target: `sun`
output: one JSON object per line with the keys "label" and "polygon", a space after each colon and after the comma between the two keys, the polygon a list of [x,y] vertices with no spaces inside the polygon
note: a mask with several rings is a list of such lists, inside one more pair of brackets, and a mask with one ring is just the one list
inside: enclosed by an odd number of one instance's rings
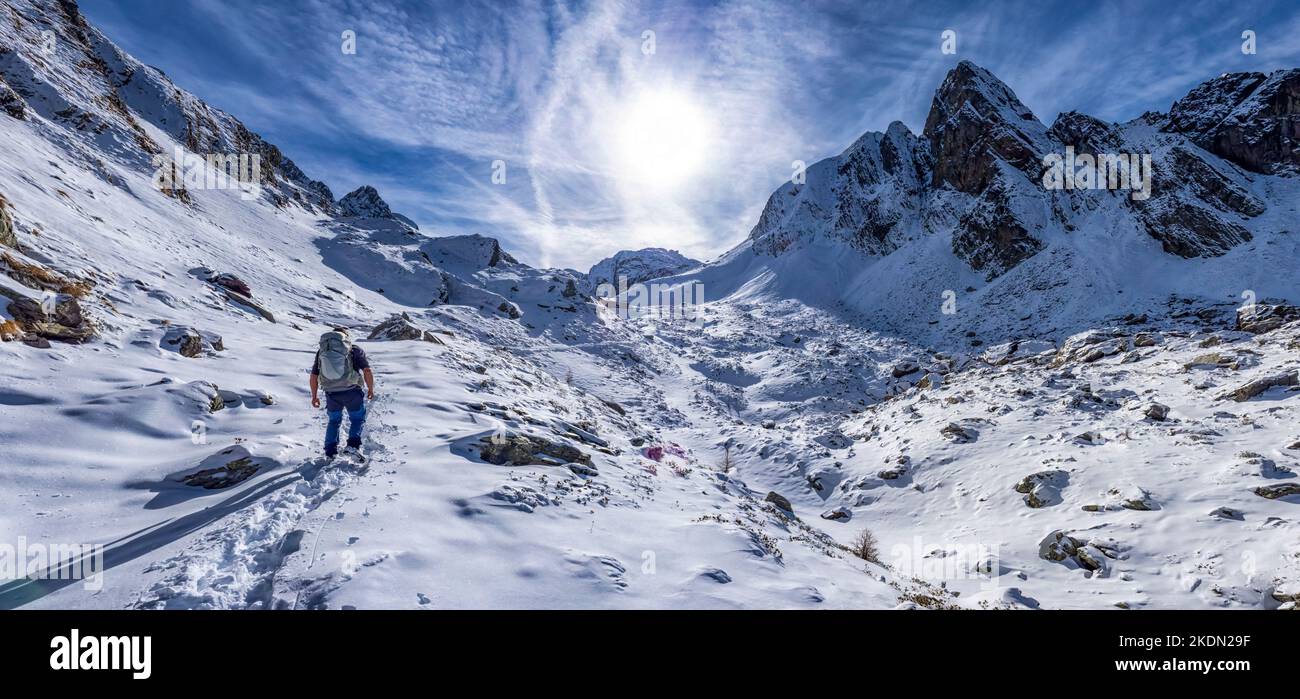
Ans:
{"label": "sun", "polygon": [[612,150],[615,168],[620,177],[634,184],[662,190],[677,188],[687,183],[707,165],[713,140],[713,124],[709,114],[688,94],[674,89],[657,89],[639,92],[626,102],[614,124]]}

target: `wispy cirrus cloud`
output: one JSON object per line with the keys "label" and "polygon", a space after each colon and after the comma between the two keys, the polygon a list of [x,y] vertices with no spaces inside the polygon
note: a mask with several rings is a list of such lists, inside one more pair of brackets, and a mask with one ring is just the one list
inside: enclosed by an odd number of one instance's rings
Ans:
{"label": "wispy cirrus cloud", "polygon": [[[1170,13],[1158,3],[1011,2],[977,7],[958,2],[822,2],[646,0],[475,2],[296,0],[266,5],[248,0],[194,0],[157,13],[152,0],[125,0],[85,4],[84,12],[139,58],[163,68],[182,85],[248,123],[339,194],[367,182],[433,234],[475,232],[492,235],[532,264],[584,267],[616,250],[655,245],[709,258],[739,241],[753,224],[768,195],[791,175],[793,160],[812,162],[840,151],[867,130],[881,130],[897,119],[919,132],[934,89],[954,62],[967,57],[997,73],[1047,123],[1060,111],[1077,110],[1113,120],[1133,118],[1147,109],[1163,109],[1197,83],[1225,71],[1300,67],[1300,9],[1284,2],[1233,3],[1199,0]],[[658,175],[679,175],[652,143],[629,143],[627,123],[646,123],[669,150],[686,130],[698,130],[699,161],[676,187],[638,171],[637,158],[657,161]],[[647,100],[669,100],[673,108],[636,121]],[[1241,54],[1240,32],[1257,31],[1259,54]],[[940,31],[957,31],[957,55],[940,53]],[[345,29],[356,33],[356,54],[340,51]],[[505,162],[505,182],[493,181],[495,160]],[[646,31],[654,32],[654,53],[643,52]],[[692,112],[692,119],[673,123],[673,110]]]}

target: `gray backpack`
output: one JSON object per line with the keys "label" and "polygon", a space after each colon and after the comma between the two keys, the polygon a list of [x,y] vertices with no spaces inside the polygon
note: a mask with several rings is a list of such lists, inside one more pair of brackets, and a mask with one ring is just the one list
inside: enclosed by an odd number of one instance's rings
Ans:
{"label": "gray backpack", "polygon": [[319,339],[318,359],[319,379],[321,387],[327,393],[345,390],[361,384],[361,377],[352,364],[352,342],[345,334],[335,331],[323,333]]}

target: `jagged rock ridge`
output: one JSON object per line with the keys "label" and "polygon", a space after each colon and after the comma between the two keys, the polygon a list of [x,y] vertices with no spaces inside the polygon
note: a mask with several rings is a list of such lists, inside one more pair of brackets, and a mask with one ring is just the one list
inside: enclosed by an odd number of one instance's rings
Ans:
{"label": "jagged rock ridge", "polygon": [[[1300,118],[1300,71],[1282,71],[1272,74],[1234,74],[1208,81],[1174,104],[1169,115],[1150,115],[1117,125],[1075,112],[1062,113],[1049,129],[991,72],[964,60],[951,70],[936,92],[920,137],[896,121],[883,133],[867,133],[841,154],[808,167],[806,181],[786,183],[772,195],[749,238],[756,253],[778,256],[792,249],[827,240],[842,243],[870,256],[888,255],[907,241],[934,235],[950,236],[950,250],[972,269],[994,279],[1042,251],[1053,234],[1069,234],[1085,225],[1097,225],[1088,218],[1112,199],[1123,203],[1105,224],[1117,230],[1139,229],[1159,242],[1165,252],[1185,258],[1218,256],[1252,239],[1249,221],[1267,211],[1267,204],[1251,192],[1251,181],[1260,174],[1287,175],[1295,173],[1297,128]],[[1043,185],[1046,156],[1067,153],[1067,148],[1080,154],[1141,154],[1150,155],[1150,189],[1136,194],[1128,189],[1049,189]]]}

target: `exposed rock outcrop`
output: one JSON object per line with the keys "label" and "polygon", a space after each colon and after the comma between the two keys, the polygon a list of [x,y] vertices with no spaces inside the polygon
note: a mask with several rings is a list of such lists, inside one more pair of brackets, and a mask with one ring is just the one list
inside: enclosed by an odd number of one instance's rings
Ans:
{"label": "exposed rock outcrop", "polygon": [[1169,131],[1184,134],[1201,147],[1248,170],[1261,173],[1293,175],[1300,171],[1300,92],[1300,69],[1288,69],[1266,74],[1254,72],[1225,74],[1201,84],[1172,106],[1165,129]]}
{"label": "exposed rock outcrop", "polygon": [[1300,319],[1300,307],[1286,304],[1253,304],[1236,310],[1236,329],[1254,334],[1261,334],[1273,331],[1286,324]]}
{"label": "exposed rock outcrop", "polygon": [[17,236],[12,217],[9,211],[8,201],[0,194],[0,245],[12,248],[16,248],[18,244]]}
{"label": "exposed rock outcrop", "polygon": [[407,313],[404,312],[393,316],[378,325],[372,330],[367,339],[374,340],[401,341],[424,341],[439,345],[446,344],[432,332],[428,330],[422,330],[414,325]]}
{"label": "exposed rock outcrop", "polygon": [[590,456],[570,444],[538,436],[519,433],[500,433],[480,439],[479,456],[486,462],[499,465],[509,464],[518,466],[527,465],[564,465],[572,462],[591,466]]}
{"label": "exposed rock outcrop", "polygon": [[5,290],[0,291],[12,299],[5,308],[22,331],[43,339],[71,343],[85,343],[96,336],[96,328],[83,314],[80,304],[74,296],[67,294],[51,294],[42,301]]}

